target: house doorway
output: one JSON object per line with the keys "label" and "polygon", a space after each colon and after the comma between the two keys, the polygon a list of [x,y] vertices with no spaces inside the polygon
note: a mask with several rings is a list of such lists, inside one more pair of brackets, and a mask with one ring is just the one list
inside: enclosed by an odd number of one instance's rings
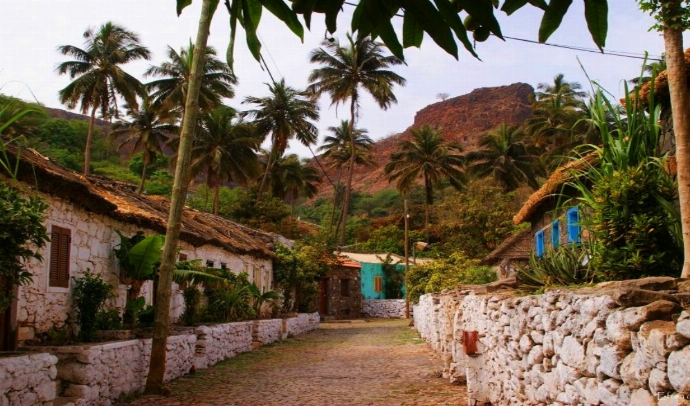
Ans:
{"label": "house doorway", "polygon": [[324,316],[328,315],[328,298],[329,278],[323,278],[320,282],[320,293],[319,310],[320,316]]}
{"label": "house doorway", "polygon": [[18,294],[18,288],[15,286],[14,293],[15,300],[14,298],[10,307],[0,314],[0,351],[12,351],[16,350],[17,342],[17,314],[18,302],[16,298]]}

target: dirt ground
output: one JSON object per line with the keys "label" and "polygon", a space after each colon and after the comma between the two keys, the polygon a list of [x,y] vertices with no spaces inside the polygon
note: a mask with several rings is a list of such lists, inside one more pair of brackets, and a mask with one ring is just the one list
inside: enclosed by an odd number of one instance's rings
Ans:
{"label": "dirt ground", "polygon": [[134,405],[189,406],[392,406],[446,406],[467,405],[465,386],[451,385],[447,380],[440,378],[441,361],[435,357],[413,329],[407,326],[407,320],[383,320],[371,321],[355,320],[350,323],[323,323],[318,330],[238,356],[169,383],[171,394],[167,397],[142,397],[129,404]]}

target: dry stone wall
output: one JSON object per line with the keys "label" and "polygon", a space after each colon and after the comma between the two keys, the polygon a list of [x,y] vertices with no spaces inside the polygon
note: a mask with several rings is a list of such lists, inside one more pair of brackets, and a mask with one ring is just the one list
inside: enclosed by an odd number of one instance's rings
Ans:
{"label": "dry stone wall", "polygon": [[[665,406],[690,404],[690,313],[679,305],[687,293],[671,294],[638,289],[618,287],[614,289],[575,291],[551,291],[543,295],[517,297],[509,293],[476,295],[469,292],[456,292],[434,295],[423,295],[415,309],[415,324],[421,335],[441,357],[444,363],[444,376],[452,381],[467,382],[470,404],[521,405],[548,405]],[[476,354],[466,355],[464,344],[470,349],[471,333],[476,332],[478,337]]]}
{"label": "dry stone wall", "polygon": [[52,406],[57,393],[57,383],[55,379],[57,375],[56,365],[58,361],[56,356],[45,353],[25,354],[0,358],[0,406]]}
{"label": "dry stone wall", "polygon": [[[0,359],[0,406],[13,405],[35,405],[50,406],[50,401],[55,398],[57,385],[63,388],[61,396],[72,399],[75,406],[109,406],[122,396],[143,391],[148,373],[152,339],[135,339],[114,342],[73,346],[35,347],[31,348],[52,353]],[[318,312],[289,318],[229,323],[210,326],[200,326],[186,333],[168,337],[165,378],[166,382],[182,376],[194,369],[206,368],[220,361],[251,350],[256,347],[286,338],[289,333],[295,335],[316,329],[320,325]]]}
{"label": "dry stone wall", "polygon": [[198,338],[196,347],[195,364],[195,368],[205,368],[225,359],[233,357],[241,353],[252,350],[252,334],[253,322],[242,322],[221,324],[213,326],[200,326],[194,330]]}
{"label": "dry stone wall", "polygon": [[405,299],[368,299],[363,301],[362,306],[362,313],[364,317],[381,318],[405,318]]}

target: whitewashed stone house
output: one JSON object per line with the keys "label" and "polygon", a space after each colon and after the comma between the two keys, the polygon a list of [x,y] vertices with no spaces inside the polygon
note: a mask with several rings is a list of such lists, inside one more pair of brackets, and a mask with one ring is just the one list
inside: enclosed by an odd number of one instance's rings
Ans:
{"label": "whitewashed stone house", "polygon": [[[141,230],[148,234],[164,234],[170,201],[166,198],[136,195],[130,185],[96,176],[86,177],[61,167],[35,151],[26,150],[21,152],[19,180],[27,187],[38,192],[49,206],[45,219],[45,225],[51,240],[42,251],[44,262],[32,261],[28,267],[33,276],[33,283],[18,288],[16,304],[2,318],[5,322],[0,323],[0,336],[5,344],[31,340],[50,331],[71,327],[73,319],[70,285],[88,269],[113,285],[117,296],[109,305],[124,309],[128,286],[121,282],[118,274],[119,268],[113,252],[120,240],[116,230],[130,236]],[[272,284],[273,241],[289,244],[283,237],[249,228],[220,217],[187,208],[184,213],[180,237],[180,259],[201,259],[208,267],[229,268],[235,273],[248,272],[250,280],[262,288],[270,289]],[[174,285],[170,317],[177,319],[183,311],[183,300],[178,286]],[[145,285],[143,292],[150,303],[152,288]]]}

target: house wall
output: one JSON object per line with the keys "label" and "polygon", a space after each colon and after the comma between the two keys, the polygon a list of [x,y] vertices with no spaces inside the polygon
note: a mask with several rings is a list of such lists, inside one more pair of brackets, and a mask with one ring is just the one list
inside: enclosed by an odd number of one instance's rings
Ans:
{"label": "house wall", "polygon": [[[329,271],[326,277],[329,279],[328,288],[328,315],[337,318],[354,318],[359,317],[362,306],[361,286],[359,269],[351,268],[339,267]],[[342,296],[342,281],[345,279],[349,280],[350,288],[350,292],[349,296]]]}
{"label": "house wall", "polygon": [[[45,225],[50,235],[51,226],[55,225],[71,229],[70,273],[70,285],[88,269],[115,287],[116,298],[109,301],[108,306],[124,310],[126,298],[127,286],[120,283],[117,274],[119,268],[112,249],[119,244],[120,239],[115,229],[126,235],[133,235],[136,231],[141,230],[148,234],[156,234],[153,230],[146,229],[118,221],[106,216],[92,213],[64,200],[47,195],[41,195],[49,206],[46,215]],[[72,307],[70,288],[49,287],[49,275],[51,242],[42,250],[43,262],[32,260],[26,266],[33,276],[33,280],[30,284],[20,287],[18,297],[18,309],[19,341],[33,340],[39,334],[46,333],[52,329],[61,330],[67,327],[68,332],[74,332],[75,313]],[[252,279],[251,269],[258,267],[264,280],[270,285],[272,281],[272,262],[268,259],[260,259],[245,255],[232,254],[217,247],[208,245],[196,247],[180,241],[181,252],[187,254],[188,259],[214,260],[214,267],[220,267],[220,262],[225,262],[230,269],[237,273],[248,270]],[[174,283],[171,304],[171,318],[175,320],[182,314],[184,308],[183,299],[177,285]],[[151,304],[153,295],[151,282],[147,282],[142,289],[142,294]]]}
{"label": "house wall", "polygon": [[[560,224],[559,233],[559,246],[568,244],[567,210],[552,210],[541,212],[541,214],[536,214],[531,221],[532,238],[531,241],[531,251],[535,251],[535,236],[538,231],[543,230],[544,234],[545,248],[547,250],[553,248],[551,236],[552,236],[552,225],[555,220],[559,220]],[[588,239],[589,235],[588,231],[582,227],[580,237],[583,241]]]}
{"label": "house wall", "polygon": [[[396,298],[386,298],[385,291],[386,278],[383,271],[382,264],[368,263],[360,263],[362,267],[360,272],[361,276],[361,291],[363,299],[367,300],[380,299],[398,299]],[[383,283],[381,292],[376,292],[374,278],[379,275],[382,279]],[[396,267],[399,272],[404,272],[406,266],[398,264]],[[405,287],[403,284],[401,298],[405,298]]]}

